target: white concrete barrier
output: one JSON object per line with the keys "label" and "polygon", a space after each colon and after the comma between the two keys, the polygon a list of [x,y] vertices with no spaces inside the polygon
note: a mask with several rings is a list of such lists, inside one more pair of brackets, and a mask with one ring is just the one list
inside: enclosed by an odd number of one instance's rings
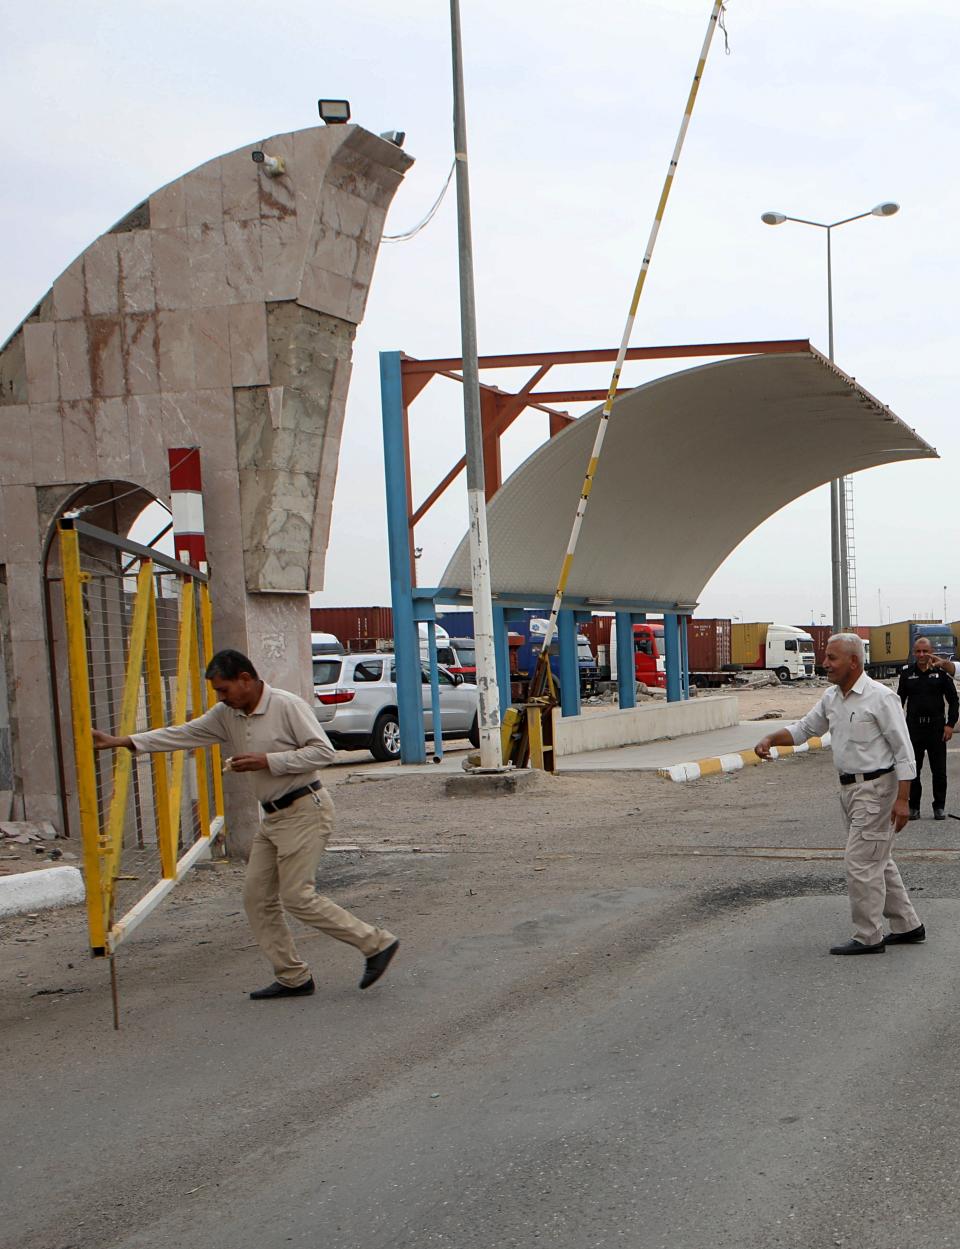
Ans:
{"label": "white concrete barrier", "polygon": [[76,867],[59,866],[51,868],[19,873],[9,876],[0,876],[0,918],[81,903],[86,896],[82,874]]}
{"label": "white concrete barrier", "polygon": [[677,737],[733,726],[739,723],[737,697],[728,695],[710,698],[699,697],[688,701],[650,704],[626,710],[615,709],[572,717],[556,715],[554,725],[554,746],[557,758],[578,753]]}

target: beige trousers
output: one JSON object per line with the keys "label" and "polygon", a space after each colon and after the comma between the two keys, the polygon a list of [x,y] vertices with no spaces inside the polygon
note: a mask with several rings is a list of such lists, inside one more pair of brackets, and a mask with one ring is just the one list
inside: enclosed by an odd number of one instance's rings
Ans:
{"label": "beige trousers", "polygon": [[305,983],[311,975],[308,965],[300,958],[283,912],[331,936],[356,947],[367,958],[390,945],[396,938],[386,930],[369,925],[316,891],[317,867],[333,827],[334,804],[326,788],[298,800],[279,812],[265,813],[252,845],[244,882],[243,902],[253,932],[278,981],[293,988]]}
{"label": "beige trousers", "polygon": [[892,933],[902,933],[918,927],[920,923],[892,856],[894,832],[890,817],[898,786],[895,773],[891,772],[871,781],[841,786],[840,797],[848,835],[844,859],[855,939],[863,944],[872,945],[881,942],[883,937],[882,919],[888,917]]}

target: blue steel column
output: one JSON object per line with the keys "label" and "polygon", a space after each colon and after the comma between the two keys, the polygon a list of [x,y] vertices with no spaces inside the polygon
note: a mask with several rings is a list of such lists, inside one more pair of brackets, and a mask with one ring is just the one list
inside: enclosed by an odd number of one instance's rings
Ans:
{"label": "blue steel column", "polygon": [[401,361],[400,352],[380,352],[381,395],[389,559],[394,629],[398,709],[401,738],[401,762],[411,764],[425,762],[425,752],[419,636],[414,617],[407,520],[410,513],[410,503],[407,494],[403,415]]}
{"label": "blue steel column", "polygon": [[685,615],[679,615],[680,664],[681,686],[683,700],[689,699],[690,682],[689,677],[688,636],[688,627],[689,617]]}
{"label": "blue steel column", "polygon": [[558,615],[558,636],[560,655],[561,712],[564,717],[580,715],[580,696],[579,663],[577,649],[577,633],[574,611],[562,608]]}
{"label": "blue steel column", "polygon": [[680,653],[677,622],[678,618],[676,613],[664,613],[664,630],[667,702],[681,701],[680,658]]}
{"label": "blue steel column", "polygon": [[431,696],[432,736],[434,756],[435,761],[441,760],[443,756],[442,722],[441,715],[437,649],[436,640],[436,624],[435,620],[426,621]]}
{"label": "blue steel column", "polygon": [[636,684],[633,642],[633,616],[631,612],[619,611],[615,613],[616,639],[617,676],[619,705],[622,710],[636,707]]}
{"label": "blue steel column", "polygon": [[494,603],[493,608],[494,640],[496,668],[501,718],[504,716],[511,704],[511,690],[508,630],[505,608]]}

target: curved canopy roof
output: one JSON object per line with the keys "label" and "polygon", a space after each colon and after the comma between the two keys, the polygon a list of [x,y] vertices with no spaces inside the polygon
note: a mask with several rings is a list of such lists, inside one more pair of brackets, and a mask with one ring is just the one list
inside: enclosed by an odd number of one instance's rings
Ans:
{"label": "curved canopy roof", "polygon": [[[591,600],[592,604],[693,605],[715,570],[751,531],[786,504],[833,478],[889,462],[936,457],[938,453],[901,420],[813,348],[809,352],[749,356],[682,371],[648,383],[622,396],[614,406],[566,592],[567,600]],[[508,479],[487,506],[493,593],[505,596],[553,596],[599,418],[598,408],[543,445]],[[440,581],[442,590],[470,594],[469,543],[465,535]]]}

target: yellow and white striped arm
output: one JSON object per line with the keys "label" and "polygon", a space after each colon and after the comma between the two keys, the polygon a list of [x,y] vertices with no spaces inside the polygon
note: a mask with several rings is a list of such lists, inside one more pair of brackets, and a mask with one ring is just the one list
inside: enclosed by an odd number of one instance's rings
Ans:
{"label": "yellow and white striped arm", "polygon": [[541,651],[540,664],[547,662],[548,650],[556,631],[557,619],[571,570],[588,501],[593,485],[612,407],[614,403],[642,292],[682,149],[713,37],[724,6],[724,0],[714,0],[707,30],[686,104],[682,122],[671,158],[634,291],[605,402],[601,414],[592,451],[586,472]]}

